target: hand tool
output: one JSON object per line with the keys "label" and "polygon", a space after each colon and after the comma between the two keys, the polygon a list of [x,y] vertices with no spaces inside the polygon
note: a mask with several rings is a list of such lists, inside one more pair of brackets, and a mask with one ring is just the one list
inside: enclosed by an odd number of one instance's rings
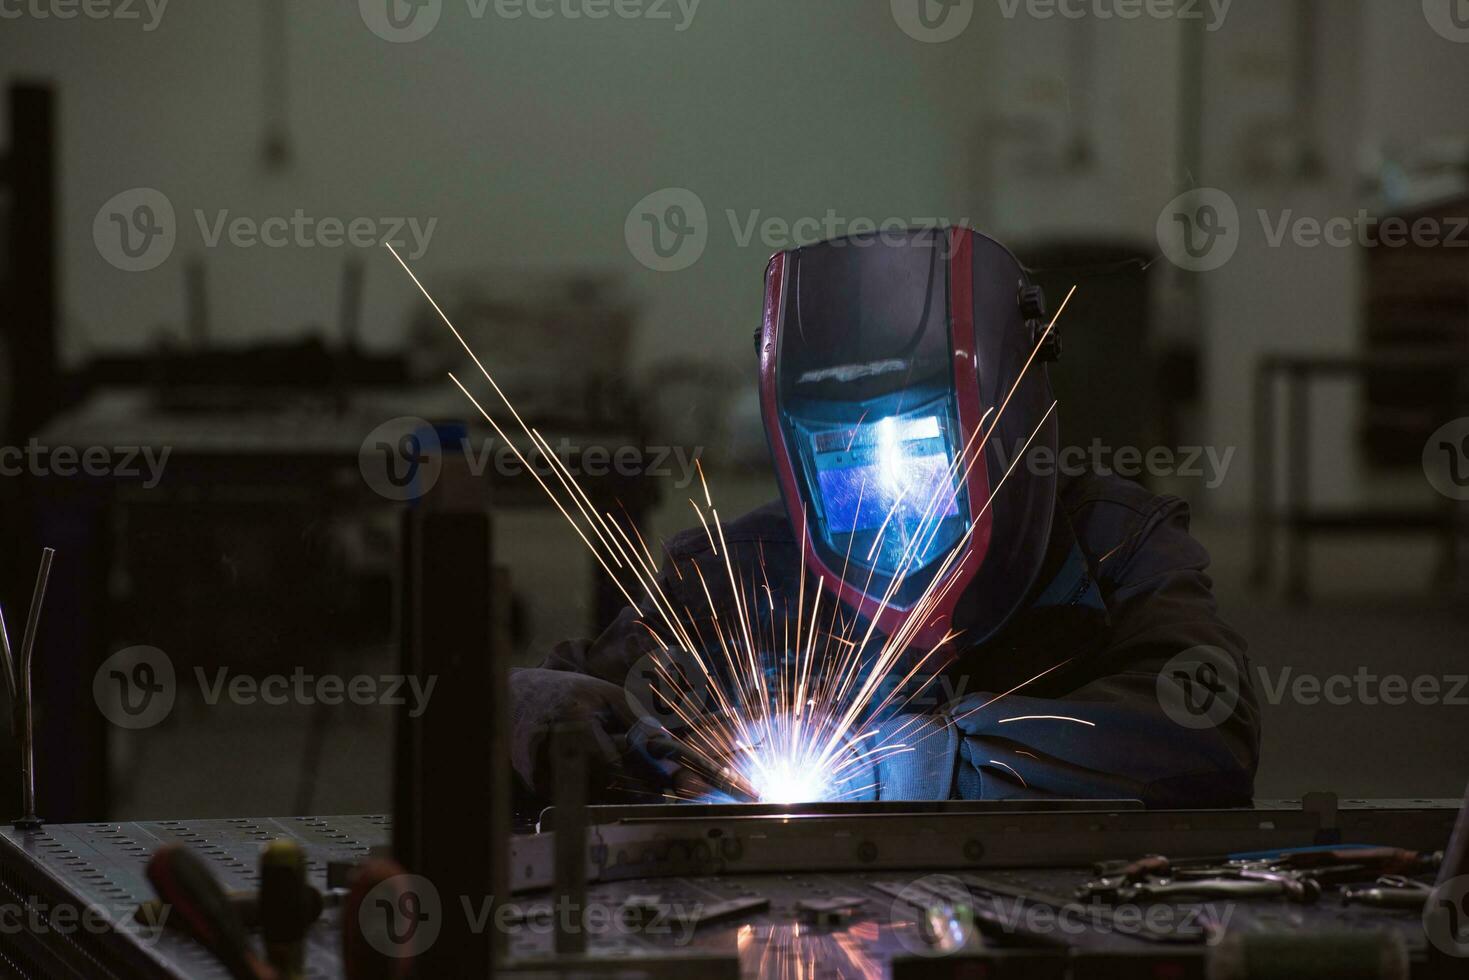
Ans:
{"label": "hand tool", "polygon": [[284,980],[300,980],[304,975],[305,935],[310,922],[307,917],[308,893],[312,890],[306,881],[306,855],[298,842],[287,839],[277,839],[266,845],[260,855],[260,876],[259,915],[268,962],[278,970]]}
{"label": "hand tool", "polygon": [[1434,870],[1442,860],[1442,852],[1422,852],[1378,846],[1308,848],[1174,861],[1162,855],[1149,855],[1135,860],[1103,862],[1093,867],[1099,877],[1077,889],[1077,898],[1115,897],[1122,888],[1156,879],[1184,879],[1252,877],[1286,874],[1281,880],[1289,899],[1308,903],[1319,897],[1320,886],[1364,881],[1382,873],[1415,874]]}
{"label": "hand tool", "polygon": [[1442,859],[1442,852],[1433,853],[1378,846],[1335,846],[1291,849],[1174,860],[1162,855],[1149,855],[1135,860],[1099,862],[1093,869],[1099,878],[1123,878],[1129,881],[1138,881],[1148,877],[1167,877],[1182,869],[1203,870],[1237,867],[1254,867],[1272,869],[1309,870],[1352,865],[1379,874],[1415,874],[1434,870]]}
{"label": "hand tool", "polygon": [[1342,889],[1342,904],[1358,904],[1372,907],[1422,911],[1432,893],[1432,886],[1396,875],[1388,875],[1380,878],[1371,886]]}
{"label": "hand tool", "polygon": [[1249,880],[1269,882],[1278,885],[1283,896],[1293,901],[1303,904],[1313,903],[1319,899],[1322,891],[1321,883],[1308,873],[1247,867],[1180,872],[1175,881],[1189,881]]}
{"label": "hand tool", "polygon": [[219,959],[235,980],[280,980],[275,970],[258,959],[250,948],[245,928],[222,888],[202,860],[182,845],[168,844],[155,851],[146,866],[146,876],[160,897],[189,933]]}
{"label": "hand tool", "polygon": [[1119,884],[1143,880],[1149,877],[1161,877],[1171,873],[1172,861],[1164,855],[1151,854],[1134,860],[1110,861],[1098,862],[1093,869],[1099,880],[1114,880]]}
{"label": "hand tool", "polygon": [[1199,898],[1253,898],[1286,897],[1303,902],[1313,899],[1295,898],[1282,880],[1236,877],[1235,878],[1167,879],[1122,886],[1116,893],[1116,898],[1124,903],[1143,900],[1166,901]]}
{"label": "hand tool", "polygon": [[[391,952],[384,948],[381,940],[374,941],[364,930],[364,904],[378,887],[395,879],[405,880],[407,873],[396,861],[386,858],[372,858],[362,864],[356,874],[342,912],[342,962],[346,980],[405,980],[414,974],[415,959],[412,937],[402,944],[395,941]],[[377,909],[367,909],[374,922],[380,921]]]}
{"label": "hand tool", "polygon": [[6,686],[12,707],[12,729],[20,744],[23,814],[14,824],[18,829],[29,830],[39,829],[42,823],[37,815],[34,762],[34,733],[32,671],[34,646],[55,550],[48,547],[43,549],[41,562],[29,609],[18,662],[13,657],[8,634],[0,613],[0,652],[3,656]]}

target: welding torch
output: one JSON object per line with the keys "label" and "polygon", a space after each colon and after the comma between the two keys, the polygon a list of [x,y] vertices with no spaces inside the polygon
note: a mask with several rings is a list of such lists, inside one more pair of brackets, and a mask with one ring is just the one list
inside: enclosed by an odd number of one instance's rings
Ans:
{"label": "welding torch", "polygon": [[743,779],[727,766],[720,765],[697,750],[685,744],[668,739],[668,757],[682,765],[708,784],[711,789],[726,794],[738,803],[755,803],[760,801],[746,786]]}

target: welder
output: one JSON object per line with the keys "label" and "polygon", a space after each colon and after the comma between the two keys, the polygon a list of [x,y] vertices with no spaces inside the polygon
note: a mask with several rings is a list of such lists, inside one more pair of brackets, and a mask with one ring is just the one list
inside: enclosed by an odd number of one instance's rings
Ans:
{"label": "welder", "polygon": [[[749,611],[767,631],[799,603],[803,573],[841,602],[842,615],[889,637],[907,622],[914,655],[938,649],[890,704],[895,716],[870,719],[874,730],[908,731],[911,749],[880,762],[866,799],[1134,798],[1156,808],[1249,805],[1259,749],[1259,718],[1243,639],[1218,617],[1205,549],[1190,535],[1187,504],[1114,476],[1058,474],[1056,412],[1045,365],[1059,354],[1059,335],[1045,297],[1007,248],[968,228],[850,236],[777,254],[766,269],[764,322],[757,336],[762,414],[782,499],[723,525],[724,556],[702,526],[669,539],[660,582],[675,606],[695,610],[731,603],[725,560],[733,561],[739,579],[769,585],[768,599]],[[567,720],[590,725],[605,757],[597,780],[607,799],[649,800],[680,777],[679,766],[644,736],[624,686],[630,670],[657,645],[638,608],[627,608],[596,640],[560,643],[539,668],[513,672],[514,764],[525,791],[544,798],[552,785],[545,749],[550,728]]]}

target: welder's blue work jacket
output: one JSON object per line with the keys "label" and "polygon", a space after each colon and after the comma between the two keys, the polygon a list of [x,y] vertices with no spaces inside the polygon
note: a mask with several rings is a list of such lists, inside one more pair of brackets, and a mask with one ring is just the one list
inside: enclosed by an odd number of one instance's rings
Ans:
{"label": "welder's blue work jacket", "polygon": [[[1207,572],[1208,554],[1189,534],[1187,505],[1119,478],[1089,476],[1061,480],[1051,541],[1041,573],[1023,608],[989,641],[957,650],[950,664],[904,704],[902,717],[875,717],[869,723],[902,732],[901,742],[915,747],[881,762],[870,799],[1112,798],[1141,800],[1151,807],[1236,807],[1250,804],[1259,748],[1259,715],[1242,638],[1219,619]],[[801,566],[800,545],[781,506],[775,502],[724,525],[724,539],[742,580],[769,584],[772,598],[754,611],[764,629],[795,611]],[[629,607],[595,640],[560,643],[541,668],[587,674],[618,686],[654,644],[639,609]],[[673,602],[706,619],[709,603],[693,564],[722,605],[730,599],[724,557],[715,554],[703,527],[671,538],[660,582]]]}

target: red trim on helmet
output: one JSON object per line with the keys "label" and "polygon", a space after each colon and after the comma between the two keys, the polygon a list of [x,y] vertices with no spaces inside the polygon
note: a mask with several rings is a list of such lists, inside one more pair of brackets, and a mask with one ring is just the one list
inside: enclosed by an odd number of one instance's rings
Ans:
{"label": "red trim on helmet", "polygon": [[[787,253],[775,254],[767,269],[765,307],[760,346],[760,392],[763,418],[782,495],[793,530],[800,534],[807,563],[842,601],[876,623],[887,636],[893,635],[911,614],[911,608],[892,602],[880,610],[878,601],[846,581],[821,558],[808,527],[808,515],[802,513],[794,459],[780,421],[777,402],[777,364],[781,326],[784,320]],[[966,228],[950,229],[950,332],[961,447],[984,421],[979,389],[973,313],[973,233]],[[993,534],[993,509],[980,513],[990,498],[990,483],[984,445],[974,446],[975,459],[966,481],[971,520],[976,525],[965,547],[965,553],[945,576],[944,583],[952,583],[924,622],[915,630],[911,645],[926,649],[938,644],[951,627],[955,607],[985,559]]]}

